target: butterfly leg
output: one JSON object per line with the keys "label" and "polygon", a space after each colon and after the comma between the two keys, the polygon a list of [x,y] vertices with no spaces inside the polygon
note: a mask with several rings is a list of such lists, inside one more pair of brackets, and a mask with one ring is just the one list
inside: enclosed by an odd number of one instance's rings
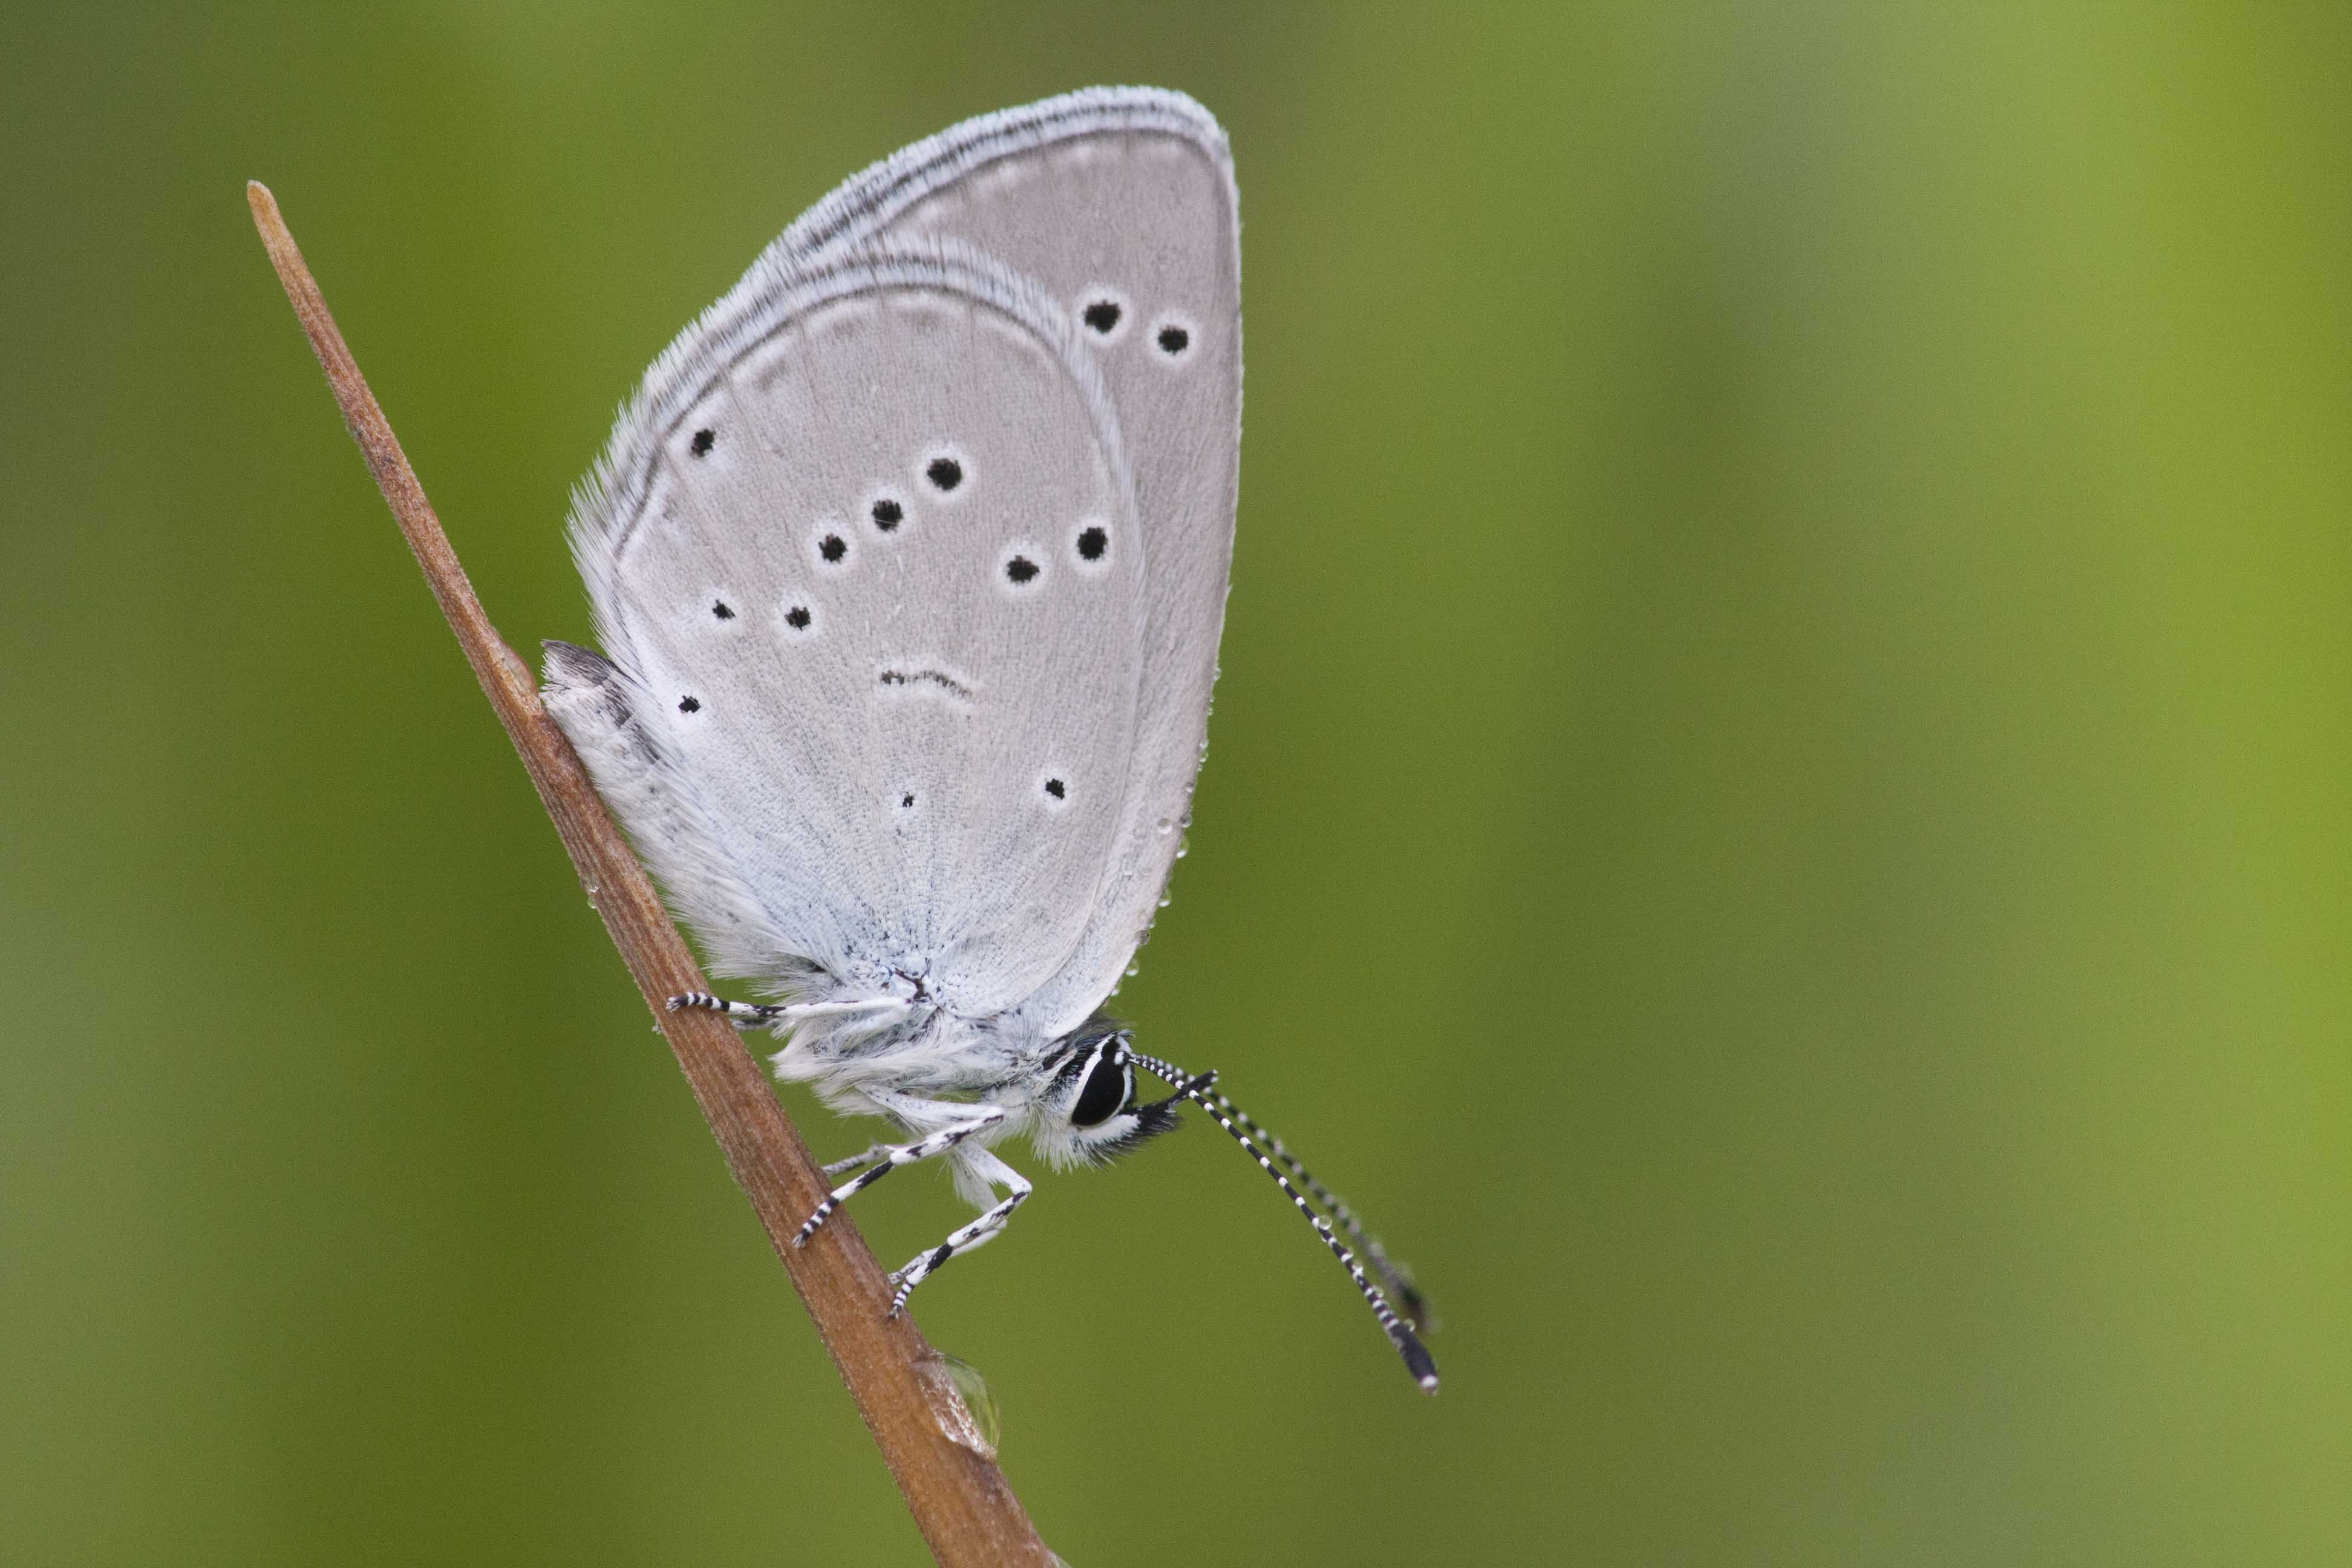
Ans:
{"label": "butterfly leg", "polygon": [[822,1168],[822,1173],[830,1179],[863,1167],[891,1153],[897,1146],[885,1142],[877,1142],[857,1154],[826,1163]]}
{"label": "butterfly leg", "polygon": [[984,1150],[971,1150],[960,1156],[975,1174],[993,1186],[1008,1188],[1009,1195],[969,1224],[950,1234],[940,1245],[923,1253],[889,1277],[896,1287],[888,1314],[896,1317],[917,1285],[957,1254],[975,1248],[1002,1233],[1013,1211],[1030,1195],[1034,1186],[1017,1172]]}
{"label": "butterfly leg", "polygon": [[695,1010],[716,1012],[743,1029],[772,1026],[820,1016],[867,1013],[907,1013],[912,1009],[908,1001],[888,996],[846,1001],[756,1005],[733,1001],[705,993],[686,993],[667,998],[668,1011]]}
{"label": "butterfly leg", "polygon": [[1007,1113],[1003,1107],[978,1107],[956,1104],[941,1108],[966,1119],[905,1145],[877,1145],[879,1154],[877,1162],[852,1180],[836,1188],[815,1209],[793,1238],[794,1247],[803,1246],[844,1202],[897,1168],[950,1151],[967,1138],[1003,1121]]}
{"label": "butterfly leg", "polygon": [[743,1028],[750,1028],[771,1023],[787,1011],[780,1005],[754,1005],[733,1001],[705,993],[688,993],[667,998],[667,1005],[669,1011],[694,1010],[716,1012]]}

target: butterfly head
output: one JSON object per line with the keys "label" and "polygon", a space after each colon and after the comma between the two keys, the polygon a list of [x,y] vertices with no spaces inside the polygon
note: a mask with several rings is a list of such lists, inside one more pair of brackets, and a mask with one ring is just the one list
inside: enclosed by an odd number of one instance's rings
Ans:
{"label": "butterfly head", "polygon": [[1179,1125],[1178,1110],[1183,1096],[1143,1104],[1138,1101],[1138,1067],[1128,1029],[1113,1021],[1097,1017],[1052,1045],[1040,1064],[1040,1079],[1034,1095],[1033,1140],[1043,1155],[1058,1166],[1107,1162]]}

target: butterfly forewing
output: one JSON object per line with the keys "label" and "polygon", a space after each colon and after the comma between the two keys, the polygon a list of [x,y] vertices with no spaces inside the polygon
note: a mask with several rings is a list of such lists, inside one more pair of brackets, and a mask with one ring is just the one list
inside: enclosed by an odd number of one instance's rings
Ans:
{"label": "butterfly forewing", "polygon": [[852,180],[785,233],[777,248],[807,258],[937,237],[966,242],[1031,279],[1060,306],[1108,388],[1133,468],[1142,537],[1105,541],[1107,554],[1143,557],[1145,617],[1129,798],[1098,901],[1069,961],[1026,1008],[1043,1033],[1065,1032],[1101,1002],[1148,927],[1179,845],[1202,752],[1230,563],[1237,481],[1241,360],[1237,205],[1225,137],[1207,112],[1182,96],[1148,89],[1094,89],[967,122],[907,150]]}

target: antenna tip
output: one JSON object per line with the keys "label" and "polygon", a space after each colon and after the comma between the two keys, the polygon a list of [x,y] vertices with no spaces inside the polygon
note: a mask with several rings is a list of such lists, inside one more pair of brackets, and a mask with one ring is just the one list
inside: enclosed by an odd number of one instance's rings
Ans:
{"label": "antenna tip", "polygon": [[1418,1340],[1408,1333],[1399,1342],[1397,1346],[1422,1392],[1433,1394],[1438,1388],[1439,1377],[1433,1360]]}

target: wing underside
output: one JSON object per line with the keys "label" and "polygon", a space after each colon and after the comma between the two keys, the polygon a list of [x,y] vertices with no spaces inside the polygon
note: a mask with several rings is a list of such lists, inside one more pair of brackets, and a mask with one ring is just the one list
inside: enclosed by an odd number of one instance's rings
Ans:
{"label": "wing underside", "polygon": [[[975,1014],[1014,1010],[1043,1035],[1064,1033],[1101,1003],[1148,928],[1180,840],[1202,749],[1229,565],[1237,471],[1240,371],[1237,221],[1223,134],[1190,99],[1147,89],[1096,89],[968,122],[877,163],[811,210],[655,365],[575,511],[575,542],[605,643],[675,780],[647,826],[697,841],[665,858],[615,804],[723,968],[784,978],[811,960],[847,990],[910,970]],[[715,859],[737,868],[734,884],[702,910],[684,883]],[[934,481],[941,459],[961,475],[951,491]]]}

